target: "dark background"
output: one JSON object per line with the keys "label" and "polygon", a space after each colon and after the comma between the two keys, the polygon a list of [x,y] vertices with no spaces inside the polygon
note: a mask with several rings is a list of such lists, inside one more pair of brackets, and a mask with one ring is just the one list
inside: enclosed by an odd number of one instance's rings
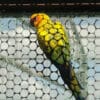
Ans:
{"label": "dark background", "polygon": [[41,11],[46,12],[71,12],[73,11],[76,12],[74,11],[79,12],[89,12],[87,11],[91,12],[89,11],[96,12],[100,12],[100,0],[11,0],[13,1],[9,0],[0,0],[0,11],[3,12],[24,12],[22,11],[29,12],[33,12],[31,11],[37,12]]}

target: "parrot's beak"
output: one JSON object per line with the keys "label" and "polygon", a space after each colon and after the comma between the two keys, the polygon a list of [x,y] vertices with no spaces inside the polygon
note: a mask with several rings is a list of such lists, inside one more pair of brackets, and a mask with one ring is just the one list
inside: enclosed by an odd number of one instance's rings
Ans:
{"label": "parrot's beak", "polygon": [[30,24],[34,27],[34,19],[32,17],[30,20]]}
{"label": "parrot's beak", "polygon": [[30,17],[30,23],[34,28],[34,23],[36,14],[32,14]]}
{"label": "parrot's beak", "polygon": [[38,23],[38,21],[36,21],[36,17],[33,18],[32,19],[31,17],[30,22],[33,27],[37,27]]}
{"label": "parrot's beak", "polygon": [[34,14],[36,15],[32,15],[30,19],[30,22],[33,27],[38,27],[38,26],[42,19],[42,17],[43,16],[39,15]]}

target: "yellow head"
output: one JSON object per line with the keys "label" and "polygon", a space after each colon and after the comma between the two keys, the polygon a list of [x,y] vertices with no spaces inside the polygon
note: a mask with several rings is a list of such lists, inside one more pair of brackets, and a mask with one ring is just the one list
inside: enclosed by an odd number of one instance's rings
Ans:
{"label": "yellow head", "polygon": [[39,23],[42,23],[40,22],[44,19],[49,20],[49,16],[47,14],[43,13],[34,13],[36,14],[32,14],[32,16],[30,18],[30,22],[32,26],[38,27]]}

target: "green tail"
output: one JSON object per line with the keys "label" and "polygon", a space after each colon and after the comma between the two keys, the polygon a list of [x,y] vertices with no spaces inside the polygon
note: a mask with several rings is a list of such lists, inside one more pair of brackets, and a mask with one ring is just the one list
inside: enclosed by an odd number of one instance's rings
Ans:
{"label": "green tail", "polygon": [[76,100],[87,100],[87,97],[88,93],[85,89],[81,89],[80,93],[75,92],[77,93],[73,92],[73,95],[75,96]]}
{"label": "green tail", "polygon": [[84,97],[79,94],[74,94],[74,95],[76,99],[77,100],[85,100],[85,97]]}

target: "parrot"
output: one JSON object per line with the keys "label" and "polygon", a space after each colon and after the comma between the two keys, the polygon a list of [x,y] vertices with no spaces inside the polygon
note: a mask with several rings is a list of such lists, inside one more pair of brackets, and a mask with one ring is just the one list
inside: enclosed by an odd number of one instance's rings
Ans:
{"label": "parrot", "polygon": [[35,13],[30,16],[30,24],[34,27],[36,28],[37,38],[40,48],[42,49],[44,53],[51,62],[56,66],[59,71],[62,78],[64,82],[72,92],[73,95],[75,96],[76,100],[85,100],[85,98],[81,95],[81,91],[82,87],[79,83],[74,71],[71,61],[70,52],[70,47],[69,38],[65,28],[63,24],[62,26],[62,23],[58,21],[52,21],[50,17],[45,13]]}

